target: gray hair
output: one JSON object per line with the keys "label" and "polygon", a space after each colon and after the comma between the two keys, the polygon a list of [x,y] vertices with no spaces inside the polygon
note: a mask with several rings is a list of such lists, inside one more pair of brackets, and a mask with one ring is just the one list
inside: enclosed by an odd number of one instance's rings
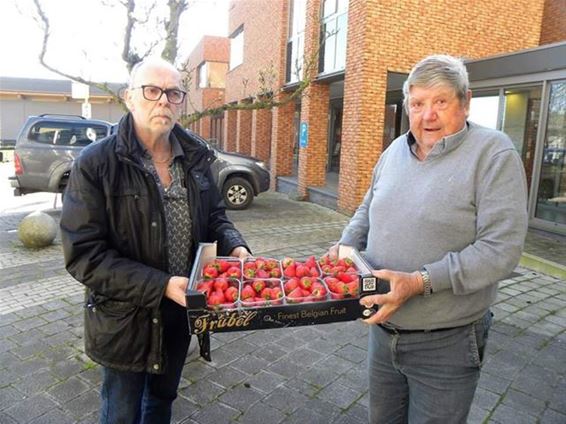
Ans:
{"label": "gray hair", "polygon": [[132,68],[130,75],[128,84],[128,88],[131,89],[135,87],[137,77],[140,72],[143,68],[149,67],[153,67],[168,68],[177,72],[179,72],[175,66],[169,62],[159,57],[150,57],[136,63]]}
{"label": "gray hair", "polygon": [[429,88],[438,85],[445,85],[453,88],[458,98],[464,103],[467,99],[467,93],[469,89],[469,83],[468,74],[464,64],[461,59],[446,55],[432,55],[423,59],[414,66],[403,86],[403,92],[404,98],[403,103],[406,110],[408,103],[410,89],[414,86]]}

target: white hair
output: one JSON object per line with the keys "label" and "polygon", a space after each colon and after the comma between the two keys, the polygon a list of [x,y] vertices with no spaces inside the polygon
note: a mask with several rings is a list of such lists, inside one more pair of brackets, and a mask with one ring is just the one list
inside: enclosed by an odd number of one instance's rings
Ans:
{"label": "white hair", "polygon": [[468,73],[462,60],[448,55],[432,55],[423,59],[414,66],[403,86],[404,104],[406,109],[410,90],[413,86],[424,87],[430,87],[438,85],[446,85],[453,88],[458,98],[464,103],[467,99],[467,95],[469,88],[469,84]]}

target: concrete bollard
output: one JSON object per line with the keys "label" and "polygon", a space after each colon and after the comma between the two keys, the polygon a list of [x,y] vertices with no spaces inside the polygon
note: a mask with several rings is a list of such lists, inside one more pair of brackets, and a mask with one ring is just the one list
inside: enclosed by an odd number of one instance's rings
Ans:
{"label": "concrete bollard", "polygon": [[41,248],[46,247],[52,244],[57,234],[57,225],[54,219],[44,212],[36,211],[23,218],[18,227],[18,237],[25,247],[30,248]]}

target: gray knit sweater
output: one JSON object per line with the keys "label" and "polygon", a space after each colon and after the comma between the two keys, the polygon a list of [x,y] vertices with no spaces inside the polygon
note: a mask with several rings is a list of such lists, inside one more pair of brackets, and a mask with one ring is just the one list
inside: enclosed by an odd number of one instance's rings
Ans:
{"label": "gray knit sweater", "polygon": [[438,142],[423,162],[414,155],[411,148],[414,138],[408,133],[397,138],[381,156],[374,170],[371,185],[362,203],[343,232],[340,242],[366,251],[368,261],[377,269],[411,272],[426,267],[431,277],[433,293],[430,297],[417,296],[410,299],[392,316],[390,323],[406,329],[432,329],[465,325],[481,317],[495,299],[498,281],[509,275],[519,261],[527,228],[527,190],[522,163],[510,139],[503,133],[469,123],[463,130]]}

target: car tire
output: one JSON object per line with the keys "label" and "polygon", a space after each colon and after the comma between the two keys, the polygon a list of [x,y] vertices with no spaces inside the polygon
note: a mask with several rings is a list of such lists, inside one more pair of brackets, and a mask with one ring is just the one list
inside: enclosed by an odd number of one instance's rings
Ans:
{"label": "car tire", "polygon": [[252,186],[246,179],[239,177],[231,177],[224,183],[222,194],[226,204],[229,209],[238,210],[246,209],[253,201],[254,194]]}

